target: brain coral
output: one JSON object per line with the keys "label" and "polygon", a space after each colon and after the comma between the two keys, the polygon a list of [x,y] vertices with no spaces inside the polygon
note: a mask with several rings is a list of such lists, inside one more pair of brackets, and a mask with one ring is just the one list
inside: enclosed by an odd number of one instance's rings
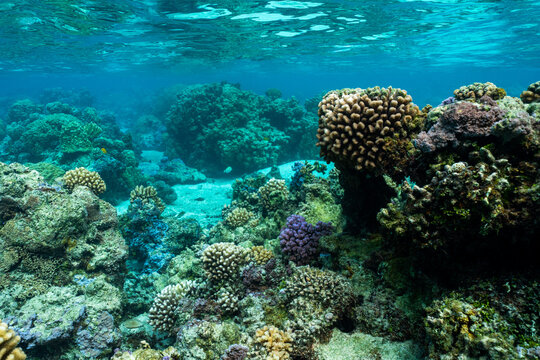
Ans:
{"label": "brain coral", "polygon": [[65,186],[68,190],[72,191],[77,185],[86,186],[93,192],[97,195],[102,193],[106,191],[106,185],[105,183],[97,172],[90,171],[82,167],[80,167],[73,170],[67,171],[63,178]]}
{"label": "brain coral", "polygon": [[0,321],[0,360],[22,360],[26,359],[26,355],[20,348],[16,347],[21,339],[13,330],[9,329],[8,325]]}
{"label": "brain coral", "polygon": [[232,243],[226,243],[223,242],[210,245],[203,251],[202,255],[203,267],[208,278],[214,281],[227,280],[238,274],[240,267],[247,262],[249,254],[247,250]]}
{"label": "brain coral", "polygon": [[463,86],[458,89],[454,90],[454,95],[456,100],[463,100],[475,102],[484,96],[487,96],[495,100],[501,99],[505,97],[506,93],[504,89],[498,87],[494,84],[490,82],[482,83],[476,82],[469,85]]}
{"label": "brain coral", "polygon": [[537,81],[537,82],[530,84],[527,89],[521,93],[520,97],[523,102],[523,103],[527,103],[540,102],[540,81]]}
{"label": "brain coral", "polygon": [[340,168],[346,168],[360,170],[371,170],[387,165],[392,162],[392,153],[399,152],[396,145],[405,145],[402,140],[407,140],[411,134],[418,126],[417,119],[420,112],[417,106],[412,103],[412,98],[406,91],[399,89],[374,87],[366,89],[344,89],[327,93],[319,104],[319,126],[317,136],[318,140],[317,144],[320,148],[320,155],[328,161],[332,161]]}

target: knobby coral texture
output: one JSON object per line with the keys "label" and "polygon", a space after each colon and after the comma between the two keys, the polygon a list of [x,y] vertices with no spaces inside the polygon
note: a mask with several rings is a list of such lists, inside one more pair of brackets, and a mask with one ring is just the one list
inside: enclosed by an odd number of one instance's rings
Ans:
{"label": "knobby coral texture", "polygon": [[298,265],[307,265],[317,257],[319,249],[319,239],[323,236],[329,235],[333,232],[333,227],[331,223],[325,223],[320,221],[315,225],[306,222],[305,217],[298,215],[291,215],[287,220],[285,227],[281,230],[279,237],[282,252],[288,256],[292,261]]}

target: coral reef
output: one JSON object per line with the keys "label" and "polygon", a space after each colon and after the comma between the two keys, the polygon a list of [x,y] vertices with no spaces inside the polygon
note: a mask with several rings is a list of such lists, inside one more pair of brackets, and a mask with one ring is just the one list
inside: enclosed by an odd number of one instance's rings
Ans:
{"label": "coral reef", "polygon": [[221,360],[243,360],[247,359],[248,351],[249,349],[245,346],[237,344],[234,344],[230,346],[229,347],[221,358]]}
{"label": "coral reef", "polygon": [[17,346],[20,341],[20,337],[16,335],[13,330],[9,329],[8,325],[0,320],[0,359],[5,360],[22,360],[26,359],[25,353]]}
{"label": "coral reef", "polygon": [[494,84],[490,82],[482,83],[475,82],[475,83],[469,85],[463,86],[458,89],[454,90],[454,95],[455,99],[460,101],[463,100],[474,102],[479,101],[483,96],[487,96],[494,100],[498,100],[504,98],[506,95],[506,91],[503,89],[498,87]]}
{"label": "coral reef", "polygon": [[89,188],[94,194],[98,195],[106,191],[106,184],[97,172],[90,171],[83,167],[68,171],[64,175],[63,180],[66,188],[71,191],[77,186],[85,186]]}
{"label": "coral reef", "polygon": [[346,89],[330,92],[325,95],[319,105],[319,127],[317,133],[317,144],[320,148],[320,154],[325,160],[334,162],[338,168],[354,169],[371,171],[392,166],[393,159],[397,156],[406,156],[408,147],[408,139],[418,130],[421,124],[418,107],[412,103],[412,98],[406,91],[399,89],[374,87],[366,89]]}
{"label": "coral reef", "polygon": [[177,99],[167,114],[166,124],[169,136],[167,151],[169,155],[179,155],[188,165],[214,173],[219,173],[231,165],[233,173],[251,171],[273,165],[278,161],[286,161],[296,156],[309,158],[313,151],[310,145],[310,138],[315,132],[315,128],[309,117],[295,99],[284,100],[273,96],[259,96],[251,92],[240,90],[238,86],[226,83],[189,86],[177,93]]}
{"label": "coral reef", "polygon": [[298,215],[291,215],[287,220],[287,224],[282,230],[279,236],[280,244],[282,252],[288,256],[296,265],[306,265],[315,259],[318,254],[319,239],[323,236],[330,235],[333,230],[333,226],[329,223],[324,223],[320,221],[315,225],[306,222],[305,217]]}
{"label": "coral reef", "polygon": [[465,140],[486,137],[490,135],[492,126],[503,119],[504,113],[490,97],[484,97],[479,100],[480,104],[466,102],[462,102],[451,106],[427,132],[421,132],[416,139],[415,144],[421,151],[428,152],[438,150],[449,146],[456,147]]}

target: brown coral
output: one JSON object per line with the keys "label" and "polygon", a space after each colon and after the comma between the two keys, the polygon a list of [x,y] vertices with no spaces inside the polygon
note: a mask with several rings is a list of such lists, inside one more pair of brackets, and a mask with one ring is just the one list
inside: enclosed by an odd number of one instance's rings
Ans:
{"label": "brown coral", "polygon": [[463,100],[467,101],[476,102],[484,96],[488,96],[494,100],[503,99],[506,95],[506,91],[503,89],[498,87],[494,84],[490,82],[482,83],[476,82],[469,85],[463,86],[458,89],[454,90],[454,95],[457,100]]}
{"label": "brown coral", "polygon": [[420,113],[419,108],[412,103],[412,98],[406,91],[399,89],[374,87],[366,89],[346,89],[327,93],[319,104],[319,126],[317,136],[321,156],[329,162],[334,162],[339,168],[349,168],[359,170],[365,169],[370,170],[386,165],[389,161],[389,152],[396,151],[395,143],[408,138],[418,126],[415,120]]}
{"label": "brown coral", "polygon": [[523,103],[527,103],[540,102],[540,81],[537,81],[537,82],[530,84],[527,89],[521,93],[520,97],[523,102]]}
{"label": "brown coral", "polygon": [[96,172],[90,171],[83,167],[80,167],[66,172],[63,178],[64,184],[67,189],[71,191],[78,185],[88,187],[94,194],[98,195],[106,191],[106,185],[100,175]]}
{"label": "brown coral", "polygon": [[0,360],[22,360],[26,359],[25,353],[18,347],[16,347],[20,341],[20,338],[13,330],[9,329],[8,325],[0,320]]}
{"label": "brown coral", "polygon": [[286,185],[284,180],[272,178],[264,185],[259,188],[258,193],[261,202],[264,208],[268,210],[273,210],[278,209],[281,205],[288,200],[289,196],[289,191]]}
{"label": "brown coral", "polygon": [[161,212],[166,208],[162,200],[158,197],[157,190],[153,186],[149,186],[145,187],[141,185],[135,187],[135,189],[131,191],[130,196],[130,203],[133,204],[136,200],[140,200],[143,205],[153,202],[157,209]]}

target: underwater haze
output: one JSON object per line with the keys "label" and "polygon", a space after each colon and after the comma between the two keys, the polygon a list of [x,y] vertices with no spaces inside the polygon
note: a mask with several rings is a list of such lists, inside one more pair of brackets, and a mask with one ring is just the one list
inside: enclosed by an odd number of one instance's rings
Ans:
{"label": "underwater haze", "polygon": [[313,0],[225,0],[210,2],[195,0],[0,0],[0,360],[48,359],[181,360],[475,360],[540,359],[540,44],[540,1],[524,0]]}

